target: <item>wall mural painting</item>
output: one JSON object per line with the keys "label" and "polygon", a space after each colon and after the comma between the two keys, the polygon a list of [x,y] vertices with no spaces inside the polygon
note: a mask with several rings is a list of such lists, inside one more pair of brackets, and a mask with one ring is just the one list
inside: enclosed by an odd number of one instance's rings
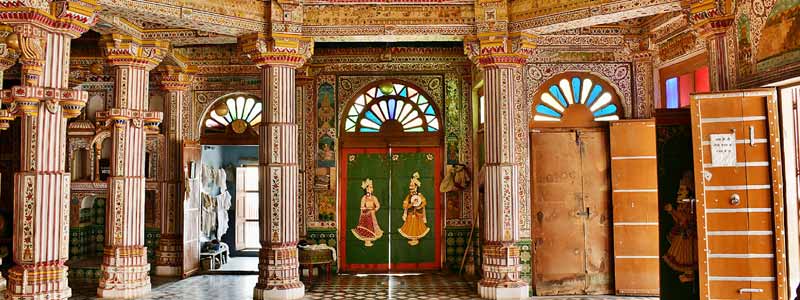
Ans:
{"label": "wall mural painting", "polygon": [[427,220],[425,212],[427,201],[423,194],[418,191],[421,184],[419,172],[415,172],[412,176],[409,185],[409,193],[405,198],[403,202],[403,214],[402,218],[404,223],[398,231],[405,238],[409,239],[408,244],[412,246],[419,244],[419,239],[423,238],[430,230],[427,224]]}
{"label": "wall mural painting", "polygon": [[334,104],[334,90],[333,86],[327,83],[325,83],[319,86],[318,95],[318,109],[317,113],[318,117],[318,129],[325,131],[331,128],[334,128],[336,123],[335,116],[336,116]]}
{"label": "wall mural painting", "polygon": [[752,60],[751,27],[749,19],[746,14],[742,14],[739,19],[737,24],[738,40],[738,48],[736,60],[736,65],[738,69],[738,73],[739,77],[744,77],[750,75],[752,72]]}
{"label": "wall mural painting", "polygon": [[361,187],[364,191],[364,195],[361,197],[360,204],[360,215],[358,221],[358,225],[354,228],[350,230],[356,238],[364,242],[364,246],[369,247],[373,246],[373,241],[380,239],[383,235],[383,231],[380,227],[377,220],[376,213],[380,208],[380,203],[376,196],[372,195],[374,190],[372,179],[367,178],[361,183]]}
{"label": "wall mural painting", "polygon": [[675,205],[670,203],[664,206],[665,211],[672,217],[674,223],[667,237],[670,244],[668,251],[662,258],[667,265],[674,270],[681,273],[679,277],[680,282],[690,282],[694,280],[694,274],[698,264],[697,249],[696,218],[694,211],[693,203],[684,200],[694,198],[694,181],[692,172],[685,172],[680,182]]}
{"label": "wall mural painting", "polygon": [[319,137],[318,148],[318,155],[317,166],[327,168],[331,167],[335,167],[336,163],[335,158],[335,141],[329,134],[324,134]]}
{"label": "wall mural painting", "polygon": [[317,221],[335,221],[335,212],[336,206],[335,202],[336,198],[334,192],[331,190],[327,190],[317,193],[317,204],[318,212]]}
{"label": "wall mural painting", "polygon": [[778,0],[775,4],[766,21],[762,30],[757,49],[756,62],[757,60],[757,69],[759,72],[794,63],[800,62],[800,39],[796,38],[800,35],[800,0]]}

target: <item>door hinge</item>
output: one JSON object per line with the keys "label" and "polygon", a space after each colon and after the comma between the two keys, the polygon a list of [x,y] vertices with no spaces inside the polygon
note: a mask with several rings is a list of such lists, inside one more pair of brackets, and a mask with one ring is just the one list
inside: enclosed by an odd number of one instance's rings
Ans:
{"label": "door hinge", "polygon": [[585,210],[576,213],[577,216],[582,216],[589,217],[591,215],[589,207],[585,207]]}

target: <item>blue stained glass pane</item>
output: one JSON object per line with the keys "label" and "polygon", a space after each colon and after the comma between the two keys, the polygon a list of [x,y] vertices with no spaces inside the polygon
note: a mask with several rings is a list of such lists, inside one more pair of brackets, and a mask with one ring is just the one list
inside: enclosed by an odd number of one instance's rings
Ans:
{"label": "blue stained glass pane", "polygon": [[595,85],[590,94],[585,104],[587,107],[590,106],[595,101],[602,91],[602,87],[599,85]]}
{"label": "blue stained glass pane", "polygon": [[403,88],[400,92],[399,95],[403,97],[407,97],[407,88]]}
{"label": "blue stained glass pane", "polygon": [[406,129],[403,131],[408,132],[424,132],[424,131],[423,127],[415,127],[413,128]]}
{"label": "blue stained glass pane", "polygon": [[605,116],[603,115],[608,115],[616,113],[617,109],[617,107],[613,104],[612,104],[596,111],[592,114],[596,117]]}
{"label": "blue stained glass pane", "polygon": [[430,107],[429,105],[425,111],[425,114],[428,115],[435,115],[435,113],[432,105],[430,105]]}
{"label": "blue stained glass pane", "polygon": [[556,97],[557,98],[564,108],[568,107],[568,105],[558,86],[554,85],[550,87],[550,93]]}
{"label": "blue stained glass pane", "polygon": [[679,99],[678,80],[677,76],[666,80],[666,102],[667,108],[679,108]]}
{"label": "blue stained glass pane", "polygon": [[581,81],[578,77],[574,77],[572,78],[572,82],[573,98],[575,103],[580,103],[581,99],[580,98],[581,85]]}
{"label": "blue stained glass pane", "polygon": [[365,113],[365,117],[373,122],[378,125],[382,125],[383,122],[378,118],[376,117],[372,111],[368,111]]}
{"label": "blue stained glass pane", "polygon": [[536,111],[543,114],[554,117],[559,118],[561,117],[561,114],[550,108],[544,105],[540,104],[539,103],[536,107]]}
{"label": "blue stained glass pane", "polygon": [[360,132],[380,132],[376,129],[366,127],[361,127],[360,130]]}
{"label": "blue stained glass pane", "polygon": [[394,99],[389,99],[387,105],[388,103],[389,119],[394,120],[395,118],[396,100]]}
{"label": "blue stained glass pane", "polygon": [[380,88],[377,88],[377,93],[375,97],[373,98],[377,98],[382,96],[385,95],[381,90]]}
{"label": "blue stained glass pane", "polygon": [[430,127],[429,125],[428,130],[429,132],[433,132],[437,131],[437,129],[433,127]]}

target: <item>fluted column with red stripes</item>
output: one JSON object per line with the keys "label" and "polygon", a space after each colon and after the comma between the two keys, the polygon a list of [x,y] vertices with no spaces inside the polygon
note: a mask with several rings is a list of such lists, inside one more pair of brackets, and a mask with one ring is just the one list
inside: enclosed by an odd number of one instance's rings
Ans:
{"label": "fluted column with red stripes", "polygon": [[102,275],[97,292],[99,297],[110,298],[135,298],[150,292],[151,287],[149,275],[150,267],[147,261],[147,252],[144,243],[144,219],[145,209],[144,200],[145,180],[144,173],[145,139],[147,131],[158,131],[158,126],[162,118],[162,112],[148,112],[148,92],[149,72],[163,59],[167,45],[161,42],[135,40],[127,36],[114,34],[104,36],[101,42],[105,48],[108,63],[115,71],[114,107],[107,111],[98,113],[98,119],[111,129],[112,135],[111,175],[108,182],[109,187],[106,214],[105,243],[103,262],[101,266]]}
{"label": "fluted column with red stripes", "polygon": [[466,37],[465,42],[466,52],[479,68],[483,69],[486,113],[485,132],[485,188],[484,211],[482,228],[484,233],[482,265],[482,278],[478,284],[478,292],[481,297],[487,299],[527,299],[530,285],[520,277],[522,267],[519,248],[516,244],[520,239],[520,227],[522,220],[520,214],[523,198],[520,194],[522,169],[516,151],[517,143],[525,142],[517,140],[515,114],[518,101],[523,101],[522,70],[527,58],[528,53],[533,47],[530,36],[524,35],[511,37],[501,32],[496,32],[491,39],[489,33],[479,39],[475,37]]}
{"label": "fluted column with red stripes", "polygon": [[313,42],[298,36],[269,37],[262,34],[253,34],[240,37],[242,48],[261,69],[264,110],[264,121],[260,128],[259,156],[260,168],[260,229],[259,278],[254,291],[254,299],[301,299],[304,295],[304,285],[299,279],[299,268],[297,244],[299,237],[299,226],[297,218],[298,200],[298,128],[295,115],[295,69],[303,65],[311,54]]}
{"label": "fluted column with red stripes", "polygon": [[156,79],[161,87],[166,92],[164,96],[166,108],[163,125],[165,129],[166,137],[165,154],[167,165],[165,172],[166,179],[161,185],[163,196],[161,204],[161,219],[159,223],[161,230],[161,234],[158,247],[155,251],[155,274],[161,276],[178,276],[182,274],[183,252],[182,227],[179,223],[183,209],[182,203],[183,199],[181,191],[181,185],[183,176],[181,155],[184,136],[189,133],[183,132],[184,113],[185,101],[191,101],[188,95],[191,84],[191,78],[189,74],[174,66],[163,66],[158,68]]}
{"label": "fluted column with red stripes", "polygon": [[695,31],[699,36],[705,40],[708,57],[709,73],[709,80],[711,91],[724,91],[732,88],[735,74],[734,70],[730,69],[728,61],[728,54],[726,36],[728,30],[734,23],[734,16],[732,12],[733,7],[729,5],[728,1],[714,1],[707,0],[701,1],[689,2],[690,20]]}
{"label": "fluted column with red stripes", "polygon": [[0,21],[12,27],[15,33],[7,38],[7,46],[20,53],[22,76],[21,84],[2,91],[3,106],[0,112],[0,126],[17,117],[21,119],[21,171],[14,176],[13,260],[17,264],[10,269],[5,299],[67,299],[72,295],[68,285],[66,261],[69,253],[69,210],[70,174],[65,172],[66,136],[66,119],[78,116],[88,100],[88,94],[68,88],[69,58],[71,40],[78,37],[94,23],[97,6],[93,3],[70,1],[31,3],[27,6],[23,1],[7,2],[0,13]]}

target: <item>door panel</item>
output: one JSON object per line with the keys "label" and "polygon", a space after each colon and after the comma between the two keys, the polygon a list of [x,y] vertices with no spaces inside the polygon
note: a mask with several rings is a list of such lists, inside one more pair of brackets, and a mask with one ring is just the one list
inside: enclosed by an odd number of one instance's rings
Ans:
{"label": "door panel", "polygon": [[184,141],[182,154],[184,177],[187,179],[182,183],[184,191],[183,196],[185,201],[182,201],[183,209],[182,219],[183,235],[183,266],[182,277],[187,277],[198,271],[200,267],[200,245],[199,241],[200,227],[200,171],[201,149],[200,144],[196,142]]}
{"label": "door panel", "polygon": [[[436,153],[430,152],[404,152],[408,151],[418,151],[415,149],[393,149],[390,163],[392,185],[391,202],[391,270],[438,269],[437,258],[438,248],[436,240],[438,233],[436,210],[437,201],[436,168]],[[411,180],[415,173],[419,175],[420,186],[418,191],[425,200],[424,214],[425,218],[423,223],[419,223],[420,219],[414,216],[414,209],[409,209],[406,214],[406,221],[403,220],[404,206],[406,199],[410,202],[409,191]],[[423,237],[415,240],[419,235]],[[401,234],[400,228],[404,229]]]}
{"label": "door panel", "polygon": [[[347,264],[349,269],[360,270],[384,270],[388,268],[389,258],[389,221],[390,201],[388,189],[389,185],[388,161],[387,154],[381,151],[365,151],[346,153],[346,167],[343,171],[346,175],[345,201],[343,218],[347,222],[343,234],[346,241],[344,249],[344,256],[343,263]],[[373,193],[380,205],[375,214],[378,226],[382,232],[377,239],[368,242],[357,237],[352,231],[359,225],[361,217],[360,205],[365,192],[361,185],[367,179],[372,180]],[[369,223],[368,219],[363,221]]]}
{"label": "door panel", "polygon": [[[778,266],[784,268],[785,262],[783,238],[776,238],[775,233],[783,233],[782,196],[779,185],[782,181],[778,165],[780,160],[780,140],[769,134],[777,134],[776,96],[774,90],[754,90],[752,91],[694,95],[692,103],[692,116],[697,196],[697,206],[701,299],[786,299],[785,271],[776,271]],[[736,133],[736,166],[712,166],[709,135],[720,133]]]}
{"label": "door panel", "polygon": [[[354,149],[348,148],[342,150],[342,185],[340,211],[341,221],[344,225],[340,230],[340,243],[342,267],[345,270],[362,270],[373,271],[439,269],[441,264],[440,235],[441,228],[440,207],[440,194],[437,189],[440,181],[441,165],[440,148],[432,148]],[[369,215],[363,216],[361,212],[361,201],[365,194],[362,184],[368,177],[372,182],[373,194],[380,206],[375,213],[375,218],[381,233],[375,239],[360,233],[357,237],[353,230],[365,223],[371,224]],[[404,201],[409,192],[409,186],[415,173],[420,177],[413,179],[421,184],[418,191],[425,199],[424,220],[412,210],[407,213],[407,220],[415,225],[403,228]],[[402,227],[409,237],[403,236],[400,231]],[[413,246],[408,242],[417,237]]]}
{"label": "door panel", "polygon": [[584,213],[581,191],[582,180],[579,149],[576,134],[572,132],[542,132],[531,134],[531,143],[532,167],[531,171],[532,189],[532,210],[533,218],[532,235],[534,247],[533,268],[533,284],[537,295],[573,294],[582,294],[586,288],[585,247],[585,235],[584,220],[579,214]]}
{"label": "door panel", "polygon": [[614,122],[610,126],[612,182],[613,192],[613,213],[615,288],[617,294],[626,295],[660,295],[659,263],[659,236],[658,225],[659,211],[655,124],[653,120],[627,120]]}
{"label": "door panel", "polygon": [[580,143],[582,176],[583,204],[586,209],[585,223],[586,263],[587,283],[586,294],[607,294],[611,292],[611,258],[610,221],[609,216],[610,206],[609,177],[610,173],[607,135],[605,131],[593,130],[580,130],[578,134]]}

